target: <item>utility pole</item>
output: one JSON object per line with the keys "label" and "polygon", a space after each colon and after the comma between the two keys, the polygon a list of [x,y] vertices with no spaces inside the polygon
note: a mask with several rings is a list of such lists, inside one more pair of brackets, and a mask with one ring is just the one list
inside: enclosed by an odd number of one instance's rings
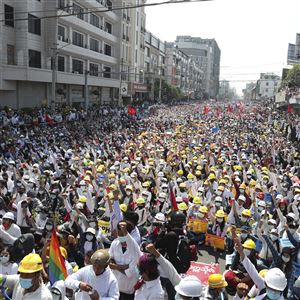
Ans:
{"label": "utility pole", "polygon": [[159,89],[158,102],[161,103],[161,99],[162,85],[162,67],[160,67],[160,76],[159,80],[160,78],[159,85]]}
{"label": "utility pole", "polygon": [[84,95],[85,109],[87,112],[88,108],[89,102],[88,91],[89,93],[88,88],[89,90],[88,83],[88,76],[89,72],[87,69],[85,72],[85,86]]}
{"label": "utility pole", "polygon": [[58,52],[57,45],[59,44],[54,44],[55,47],[51,48],[51,49],[53,52],[51,57],[52,73],[52,80],[51,93],[50,108],[53,110],[55,106],[56,98],[56,88],[57,70],[57,58]]}
{"label": "utility pole", "polygon": [[123,58],[121,58],[120,71],[120,80],[119,95],[118,104],[120,107],[123,103],[122,102],[122,82],[123,66]]}

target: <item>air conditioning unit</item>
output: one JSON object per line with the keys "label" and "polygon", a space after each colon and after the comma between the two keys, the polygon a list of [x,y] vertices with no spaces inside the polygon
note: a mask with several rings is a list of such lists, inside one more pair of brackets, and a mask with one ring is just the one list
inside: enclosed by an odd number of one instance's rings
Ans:
{"label": "air conditioning unit", "polygon": [[63,41],[64,40],[63,36],[59,35],[58,38],[59,41]]}

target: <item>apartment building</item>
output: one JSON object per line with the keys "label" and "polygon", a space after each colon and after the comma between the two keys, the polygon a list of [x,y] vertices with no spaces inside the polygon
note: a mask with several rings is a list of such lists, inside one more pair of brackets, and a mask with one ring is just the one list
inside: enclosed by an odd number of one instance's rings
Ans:
{"label": "apartment building", "polygon": [[[39,106],[43,104],[48,104],[52,101],[58,104],[76,104],[81,105],[95,103],[106,103],[117,104],[119,100],[120,76],[119,64],[120,58],[118,50],[120,41],[119,30],[119,17],[112,9],[114,4],[109,0],[82,0],[78,1],[68,0],[49,1],[43,0],[28,0],[16,1],[0,0],[0,12],[4,19],[0,24],[1,37],[0,50],[0,106],[8,105],[17,108]],[[55,96],[51,94],[53,77],[56,80]],[[51,71],[55,65],[57,72]],[[84,92],[87,86],[87,93]]]}

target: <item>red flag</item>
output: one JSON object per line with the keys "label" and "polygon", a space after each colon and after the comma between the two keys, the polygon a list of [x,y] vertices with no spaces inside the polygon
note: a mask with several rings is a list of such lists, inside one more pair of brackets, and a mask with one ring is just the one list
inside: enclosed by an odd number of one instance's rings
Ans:
{"label": "red flag", "polygon": [[136,115],[136,109],[134,107],[130,106],[128,106],[128,115],[132,116]]}
{"label": "red flag", "polygon": [[48,124],[52,125],[54,121],[53,120],[46,112],[45,115],[45,119]]}
{"label": "red flag", "polygon": [[209,110],[209,107],[207,106],[205,106],[203,112],[204,114],[208,114]]}
{"label": "red flag", "polygon": [[232,113],[233,110],[232,109],[231,105],[229,103],[228,106],[228,112]]}
{"label": "red flag", "polygon": [[288,105],[287,111],[288,113],[292,113],[292,107],[290,103]]}
{"label": "red flag", "polygon": [[219,117],[220,115],[220,108],[218,106],[216,109],[216,117]]}
{"label": "red flag", "polygon": [[170,183],[169,187],[170,193],[170,199],[172,207],[176,212],[178,209],[177,203],[176,202],[176,198],[172,187]]}
{"label": "red flag", "polygon": [[253,111],[255,114],[257,111],[257,110],[256,106],[254,106]]}

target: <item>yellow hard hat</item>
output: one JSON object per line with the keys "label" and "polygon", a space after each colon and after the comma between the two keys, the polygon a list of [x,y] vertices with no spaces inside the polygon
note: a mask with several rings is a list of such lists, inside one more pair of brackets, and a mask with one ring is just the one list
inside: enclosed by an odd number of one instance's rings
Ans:
{"label": "yellow hard hat", "polygon": [[150,183],[151,182],[147,181],[143,183],[142,186],[143,187],[150,187]]}
{"label": "yellow hard hat", "polygon": [[128,190],[133,191],[133,187],[131,185],[127,185],[125,188],[125,190]]}
{"label": "yellow hard hat", "polygon": [[199,212],[204,213],[208,213],[208,208],[205,206],[200,206],[199,211]]}
{"label": "yellow hard hat", "polygon": [[85,159],[90,159],[90,157],[91,159],[90,154],[86,154],[85,157]]}
{"label": "yellow hard hat", "polygon": [[219,210],[215,213],[215,217],[218,218],[224,218],[225,216],[225,212],[223,210]]}
{"label": "yellow hard hat", "polygon": [[79,198],[79,202],[84,203],[88,202],[87,201],[87,198],[84,196],[80,196]]}
{"label": "yellow hard hat", "polygon": [[85,172],[87,173],[85,174],[92,175],[92,171],[89,170]]}
{"label": "yellow hard hat", "polygon": [[252,162],[255,166],[258,162],[255,158]]}
{"label": "yellow hard hat", "polygon": [[247,209],[245,209],[242,211],[242,215],[247,217],[251,217],[252,213],[251,214],[251,210]]}
{"label": "yellow hard hat", "polygon": [[131,170],[127,167],[128,168],[125,168],[121,171],[124,173],[129,173],[130,171]]}
{"label": "yellow hard hat", "polygon": [[201,201],[200,197],[194,197],[193,202],[193,204],[200,204],[201,202]]}
{"label": "yellow hard hat", "polygon": [[86,175],[88,176],[85,176],[83,180],[88,181],[90,181],[90,176]]}
{"label": "yellow hard hat", "polygon": [[136,202],[138,205],[141,204],[145,204],[145,199],[141,197],[137,199]]}
{"label": "yellow hard hat", "polygon": [[261,173],[264,175],[268,176],[268,171],[262,171]]}
{"label": "yellow hard hat", "polygon": [[269,176],[263,176],[262,179],[265,180],[263,179],[269,180]]}
{"label": "yellow hard hat", "polygon": [[268,168],[266,167],[262,167],[262,169],[260,170],[264,171],[268,171]]}
{"label": "yellow hard hat", "polygon": [[209,174],[208,178],[209,180],[216,179],[216,178],[215,174],[211,174],[213,173]]}
{"label": "yellow hard hat", "polygon": [[219,182],[219,184],[227,184],[227,182],[223,177]]}
{"label": "yellow hard hat", "polygon": [[196,176],[200,176],[201,175],[201,171],[199,170],[198,169],[195,173]]}
{"label": "yellow hard hat", "polygon": [[256,186],[256,181],[252,179],[250,182],[250,185],[254,187]]}
{"label": "yellow hard hat", "polygon": [[213,166],[211,166],[210,169],[211,171],[215,171],[215,167]]}
{"label": "yellow hard hat", "polygon": [[268,269],[264,269],[260,271],[259,274],[260,277],[264,278],[266,274],[269,270]]}
{"label": "yellow hard hat", "polygon": [[188,207],[186,203],[183,202],[179,204],[178,207],[179,210],[184,211],[188,210]]}
{"label": "yellow hard hat", "polygon": [[213,274],[209,276],[208,281],[209,287],[214,288],[224,288],[228,285],[224,278],[221,274]]}
{"label": "yellow hard hat", "polygon": [[111,184],[109,187],[110,190],[112,191],[116,191],[117,190],[117,186],[115,184]]}
{"label": "yellow hard hat", "polygon": [[194,177],[194,175],[190,173],[187,175],[187,179],[193,179]]}
{"label": "yellow hard hat", "polygon": [[182,174],[183,176],[183,169],[182,171],[181,169],[177,171],[177,174],[181,176]]}
{"label": "yellow hard hat", "polygon": [[101,166],[100,165],[97,169],[98,174],[99,173],[103,172],[103,169],[105,169]]}
{"label": "yellow hard hat", "polygon": [[108,175],[108,178],[111,179],[116,178],[116,175],[113,173],[112,173]]}
{"label": "yellow hard hat", "polygon": [[180,183],[179,186],[181,188],[186,188],[186,184],[184,183]]}
{"label": "yellow hard hat", "polygon": [[242,246],[247,249],[252,250],[256,248],[256,245],[254,241],[250,239],[249,239],[245,241]]}
{"label": "yellow hard hat", "polygon": [[245,190],[246,189],[246,185],[247,184],[243,183],[239,186],[240,189],[244,189]]}
{"label": "yellow hard hat", "polygon": [[113,200],[114,198],[114,196],[112,192],[108,193],[108,198],[109,200]]}
{"label": "yellow hard hat", "polygon": [[224,191],[224,186],[220,185],[220,187],[219,185],[217,189],[220,191]]}
{"label": "yellow hard hat", "polygon": [[203,169],[199,164],[196,168],[196,170],[201,171]]}
{"label": "yellow hard hat", "polygon": [[41,257],[38,254],[30,253],[23,258],[18,269],[18,272],[23,273],[34,273],[42,270],[43,269],[43,265]]}
{"label": "yellow hard hat", "polygon": [[126,211],[127,213],[128,206],[127,205],[123,203],[123,204],[120,205],[120,207],[121,211],[125,213]]}

